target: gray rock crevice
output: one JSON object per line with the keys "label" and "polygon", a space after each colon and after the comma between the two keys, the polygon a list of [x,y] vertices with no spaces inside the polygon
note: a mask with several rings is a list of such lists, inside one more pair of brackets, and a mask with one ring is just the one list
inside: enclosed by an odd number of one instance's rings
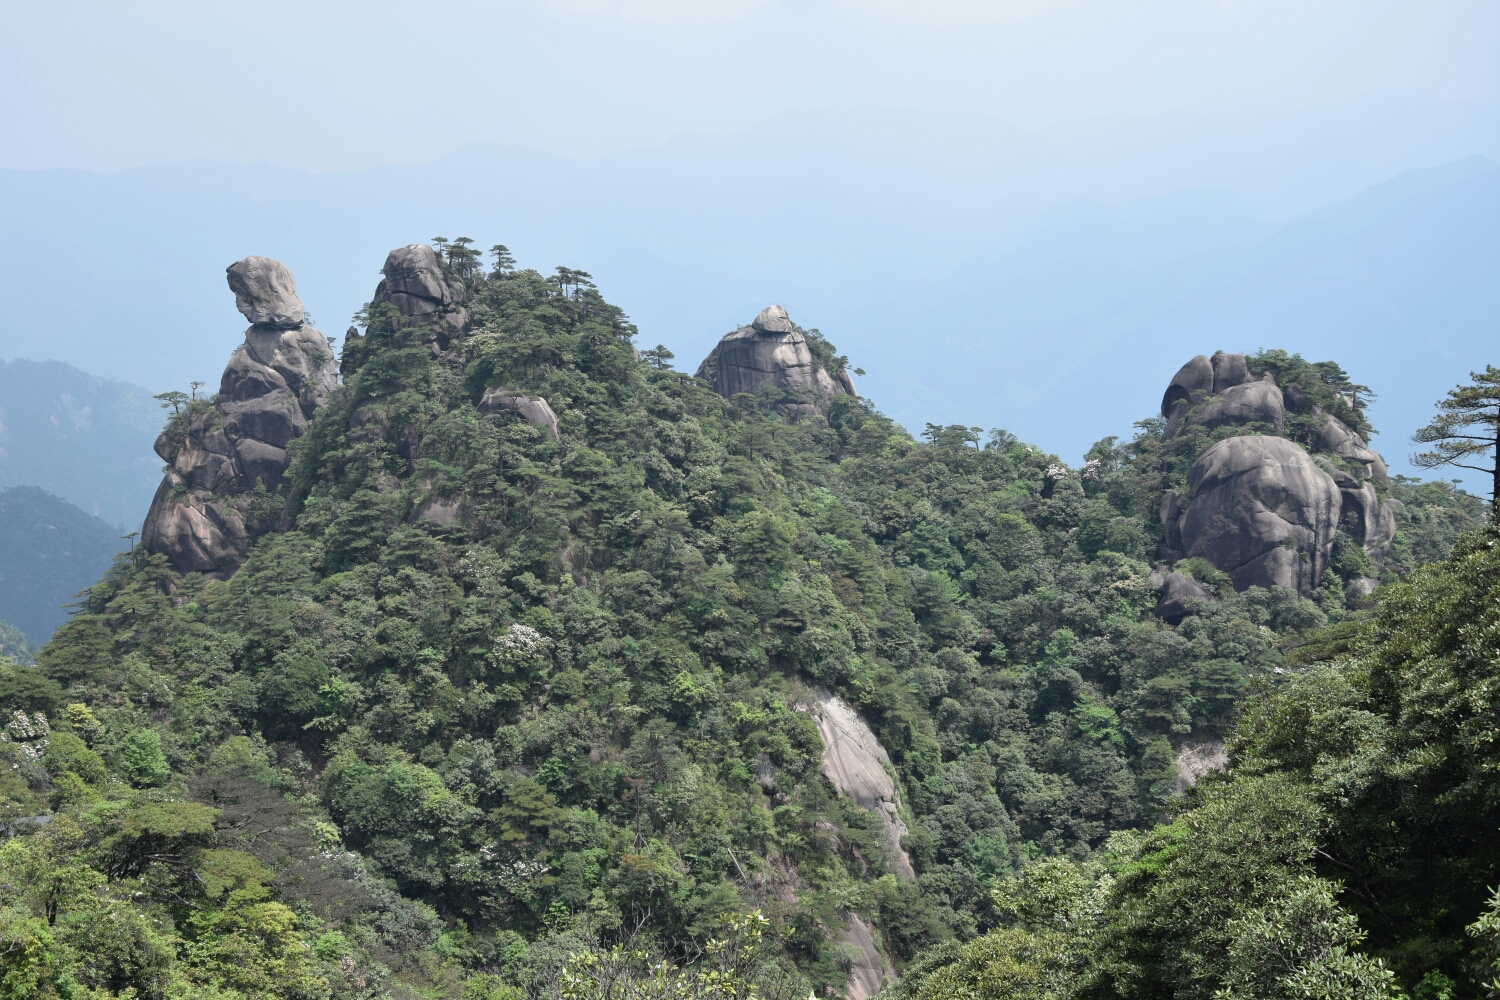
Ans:
{"label": "gray rock crevice", "polygon": [[154,450],[169,465],[143,525],[142,542],[148,552],[165,554],[178,572],[200,572],[220,580],[228,577],[242,564],[254,539],[278,526],[282,511],[274,499],[290,460],[286,447],[305,430],[314,413],[337,384],[337,372],[328,339],[308,324],[290,271],[278,261],[251,256],[228,267],[227,276],[238,309],[252,324],[225,368],[213,406],[193,405],[158,437]]}

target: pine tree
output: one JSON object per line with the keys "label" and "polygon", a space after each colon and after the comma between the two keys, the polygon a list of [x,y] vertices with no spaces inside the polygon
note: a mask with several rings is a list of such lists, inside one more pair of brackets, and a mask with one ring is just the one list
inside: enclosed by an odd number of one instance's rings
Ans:
{"label": "pine tree", "polygon": [[[1435,445],[1431,451],[1418,453],[1412,456],[1413,464],[1424,469],[1450,465],[1484,473],[1492,478],[1492,511],[1500,502],[1500,456],[1496,450],[1500,445],[1500,369],[1488,364],[1484,372],[1471,372],[1472,383],[1455,387],[1437,405],[1439,412],[1433,421],[1413,434],[1412,443]],[[1488,465],[1471,464],[1486,457],[1491,458]]]}

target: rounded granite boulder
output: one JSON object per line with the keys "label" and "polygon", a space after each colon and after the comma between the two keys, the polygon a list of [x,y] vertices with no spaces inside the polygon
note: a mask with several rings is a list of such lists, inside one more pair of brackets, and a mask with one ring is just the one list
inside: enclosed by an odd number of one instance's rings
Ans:
{"label": "rounded granite boulder", "polygon": [[1328,562],[1343,500],[1336,482],[1297,444],[1284,438],[1269,436],[1244,436],[1225,439],[1208,448],[1193,464],[1190,471],[1190,500],[1178,526],[1186,555],[1201,557],[1228,574],[1238,591],[1251,586],[1286,586],[1308,596],[1316,586]]}

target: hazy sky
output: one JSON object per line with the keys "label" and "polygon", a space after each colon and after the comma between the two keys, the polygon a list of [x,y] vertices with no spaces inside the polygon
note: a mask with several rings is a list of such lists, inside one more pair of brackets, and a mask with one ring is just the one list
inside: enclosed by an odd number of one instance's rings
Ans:
{"label": "hazy sky", "polygon": [[[251,4],[69,0],[27,5],[11,0],[0,42],[0,167],[113,169],[192,158],[321,169],[427,162],[472,142],[497,142],[586,157],[659,142],[679,132],[729,132],[789,111],[885,106],[987,114],[1031,128],[1103,117],[1184,112],[1243,118],[1390,89],[1491,105],[1500,99],[1500,4],[1490,0],[1132,0],[1014,0],[551,0],[547,2],[272,0]],[[774,155],[775,136],[767,135],[763,153]]]}

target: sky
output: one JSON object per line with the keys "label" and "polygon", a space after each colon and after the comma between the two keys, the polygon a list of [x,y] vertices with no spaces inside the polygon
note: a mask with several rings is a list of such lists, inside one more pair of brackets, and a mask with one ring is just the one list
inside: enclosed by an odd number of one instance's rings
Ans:
{"label": "sky", "polygon": [[1337,360],[1380,394],[1373,415],[1392,470],[1406,471],[1407,438],[1443,391],[1488,362],[1500,312],[1500,3],[1495,0],[1014,0],[538,0],[534,2],[267,0],[254,4],[60,0],[7,6],[0,62],[0,357],[53,358],[158,391],[216,378],[244,328],[222,283],[225,264],[254,252],[287,261],[323,330],[338,335],[369,295],[387,249],[442,234],[509,244],[526,267],[581,266],[640,326],[642,344],[665,343],[689,371],[721,335],[778,301],[869,371],[861,390],[913,432],[928,422],[1006,428],[1073,463],[1104,434],[1129,435],[1178,366],[1195,353],[1277,347]]}
{"label": "sky", "polygon": [[[526,3],[431,0],[420,5],[379,0],[268,0],[254,4],[72,0],[25,5],[12,0],[0,44],[0,167],[105,170],[194,159],[330,170],[428,162],[472,143],[491,142],[586,158],[657,144],[683,133],[731,134],[791,111],[840,111],[873,106],[990,116],[1023,128],[1092,128],[1110,119],[1169,114],[1231,116],[1242,120],[1343,101],[1376,91],[1406,91],[1450,101],[1495,104],[1500,91],[1500,5],[1490,0],[1131,0],[1001,0],[543,0]],[[775,156],[773,135],[753,155]]]}

